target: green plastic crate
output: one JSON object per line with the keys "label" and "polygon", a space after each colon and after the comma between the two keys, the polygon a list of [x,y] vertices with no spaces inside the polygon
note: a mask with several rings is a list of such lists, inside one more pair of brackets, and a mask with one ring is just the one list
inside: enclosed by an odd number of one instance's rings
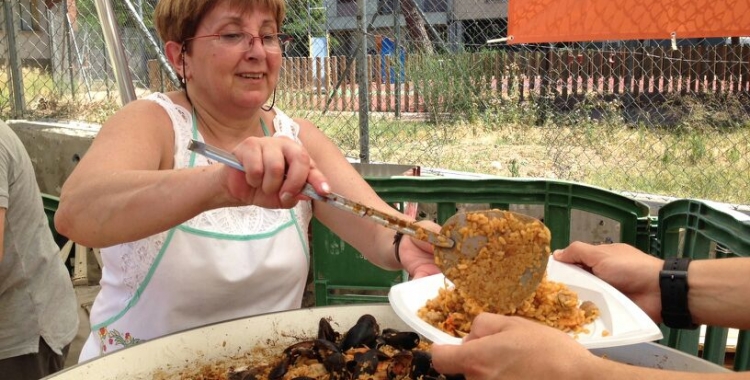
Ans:
{"label": "green plastic crate", "polygon": [[[59,248],[62,248],[69,239],[58,232],[55,227],[54,222],[54,217],[59,205],[59,198],[49,194],[42,193],[43,208],[47,217],[49,227],[55,241]],[[74,257],[70,257],[66,260],[65,264],[72,276],[74,265]]]}
{"label": "green plastic crate", "polygon": [[58,233],[55,227],[54,222],[54,215],[58,208],[59,204],[59,198],[55,196],[47,194],[42,194],[42,200],[45,213],[47,217],[49,227],[53,235],[55,242],[61,247],[66,243],[68,239],[64,236]]}
{"label": "green plastic crate", "polygon": [[[646,204],[607,190],[577,183],[539,179],[455,179],[428,177],[399,177],[395,178],[367,178],[368,182],[383,199],[400,209],[404,202],[417,202],[421,205],[434,205],[436,212],[436,221],[441,224],[456,212],[457,207],[465,205],[482,205],[486,208],[508,209],[512,205],[539,205],[543,207],[543,220],[552,232],[551,249],[563,248],[570,243],[571,217],[572,210],[580,210],[606,217],[620,224],[620,241],[634,245],[649,253],[652,242],[652,221],[649,217],[649,208]],[[316,220],[312,223],[313,279],[315,286],[316,305],[320,306],[334,304],[364,302],[387,302],[387,293],[390,286],[408,279],[402,271],[387,271],[376,267],[365,260],[362,255]]]}
{"label": "green plastic crate", "polygon": [[[679,200],[668,203],[659,210],[658,229],[658,243],[655,253],[662,258],[671,257],[689,257],[696,260],[707,259],[719,259],[729,257],[746,257],[750,255],[750,217],[716,204],[698,200]],[[702,358],[724,366],[728,329],[714,326],[707,326]],[[699,355],[700,330],[684,330],[672,329],[662,326],[664,338],[659,342],[693,355]],[[747,330],[740,330],[734,358],[734,370],[750,370],[750,336]]]}

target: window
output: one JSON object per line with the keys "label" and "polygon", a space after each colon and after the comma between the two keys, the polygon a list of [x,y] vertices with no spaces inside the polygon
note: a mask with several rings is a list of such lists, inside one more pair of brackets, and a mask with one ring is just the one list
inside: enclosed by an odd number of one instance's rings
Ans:
{"label": "window", "polygon": [[431,13],[446,12],[448,11],[448,0],[424,0],[423,6],[422,10],[427,13]]}
{"label": "window", "polygon": [[381,15],[386,15],[393,14],[396,6],[396,1],[394,0],[378,0],[378,14]]}
{"label": "window", "polygon": [[341,17],[345,17],[356,16],[357,12],[357,4],[356,0],[337,0],[337,16]]}
{"label": "window", "polygon": [[41,30],[40,23],[41,17],[40,0],[22,0],[19,2],[20,28],[23,31],[37,31]]}

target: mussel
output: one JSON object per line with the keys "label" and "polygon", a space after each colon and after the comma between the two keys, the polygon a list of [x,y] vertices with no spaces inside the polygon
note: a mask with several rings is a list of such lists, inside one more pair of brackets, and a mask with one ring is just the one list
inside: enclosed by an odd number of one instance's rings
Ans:
{"label": "mussel", "polygon": [[375,318],[372,315],[366,314],[359,318],[355,325],[346,332],[340,346],[342,352],[351,348],[362,347],[362,346],[366,347],[373,348],[381,330]]}
{"label": "mussel", "polygon": [[340,338],[340,334],[334,330],[329,321],[325,318],[321,318],[319,322],[318,335],[318,339],[322,339],[327,340],[331,342],[337,342]]}
{"label": "mussel", "polygon": [[323,318],[319,321],[317,339],[298,342],[286,348],[280,357],[268,371],[267,367],[246,369],[230,373],[229,380],[254,380],[264,378],[263,373],[268,373],[268,379],[313,380],[323,376],[331,380],[377,379],[400,380],[414,379],[431,380],[463,380],[463,376],[444,376],[437,372],[432,365],[431,355],[422,349],[420,336],[413,332],[386,328],[381,331],[378,323],[372,315],[365,314],[343,335],[335,330],[328,319]]}

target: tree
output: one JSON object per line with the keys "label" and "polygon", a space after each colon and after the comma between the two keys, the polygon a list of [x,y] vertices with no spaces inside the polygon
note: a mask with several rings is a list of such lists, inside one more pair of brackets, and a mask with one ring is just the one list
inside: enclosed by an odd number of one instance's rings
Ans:
{"label": "tree", "polygon": [[[142,19],[147,28],[153,28],[153,10],[158,0],[112,0],[111,5],[114,12],[117,24],[121,26],[134,23],[127,6],[123,1],[130,1],[136,9],[142,9]],[[80,21],[90,25],[96,25],[100,24],[94,0],[71,0],[75,3],[78,10]]]}
{"label": "tree", "polygon": [[287,15],[282,30],[293,37],[292,47],[289,49],[294,56],[309,56],[309,36],[324,36],[327,32],[325,27],[326,19],[326,13],[323,0],[287,0]]}
{"label": "tree", "polygon": [[401,7],[401,11],[404,16],[408,35],[413,42],[413,46],[422,53],[433,54],[434,50],[432,43],[427,33],[424,23],[425,22],[419,12],[417,4],[412,0],[400,0]]}

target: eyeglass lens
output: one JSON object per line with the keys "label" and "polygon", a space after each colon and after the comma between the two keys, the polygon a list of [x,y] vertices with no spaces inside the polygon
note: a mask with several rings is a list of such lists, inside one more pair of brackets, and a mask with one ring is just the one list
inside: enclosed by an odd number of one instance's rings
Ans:
{"label": "eyeglass lens", "polygon": [[233,33],[218,34],[218,41],[224,45],[246,51],[251,49],[254,45],[256,39],[260,40],[262,46],[268,51],[279,51],[281,48],[284,35],[280,34],[268,34],[260,36],[254,36],[249,33],[243,32],[237,32]]}

